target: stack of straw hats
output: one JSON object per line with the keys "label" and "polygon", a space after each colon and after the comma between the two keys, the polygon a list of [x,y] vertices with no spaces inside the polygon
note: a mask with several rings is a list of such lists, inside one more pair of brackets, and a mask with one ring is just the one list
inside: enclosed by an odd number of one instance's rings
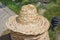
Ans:
{"label": "stack of straw hats", "polygon": [[[24,39],[28,40],[27,39],[31,39],[31,40],[36,38],[37,39],[38,38],[38,40],[49,40],[48,29],[49,29],[50,24],[46,18],[40,15],[39,16],[35,6],[34,5],[28,4],[28,5],[24,5],[24,6],[22,6],[21,10],[19,15],[12,16],[8,19],[8,21],[6,22],[6,25],[9,30],[12,30],[13,32],[12,32],[13,35],[12,36],[14,38],[14,37],[17,37],[17,38],[15,38],[14,40],[18,40],[18,38],[21,38],[21,37],[23,38],[24,37]],[[28,36],[28,37],[25,37],[25,36]],[[33,36],[36,36],[36,37],[33,37]],[[21,35],[23,35],[23,37]],[[31,37],[29,37],[31,35]],[[39,35],[37,36],[37,35]],[[31,39],[31,38],[33,38]],[[17,36],[18,35],[18,36]],[[19,40],[20,40],[20,39]]]}

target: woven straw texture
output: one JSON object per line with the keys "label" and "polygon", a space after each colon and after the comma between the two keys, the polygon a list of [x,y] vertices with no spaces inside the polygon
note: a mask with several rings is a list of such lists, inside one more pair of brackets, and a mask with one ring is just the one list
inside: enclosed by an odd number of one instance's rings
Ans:
{"label": "woven straw texture", "polygon": [[[32,4],[24,5],[24,6],[22,6],[21,10],[19,15],[12,16],[8,19],[8,21],[6,22],[6,25],[7,25],[8,29],[12,30],[13,32],[12,32],[12,37],[14,40],[16,39],[16,40],[22,40],[25,39],[25,37],[24,36],[20,36],[21,33],[26,35],[25,36],[27,35],[38,35],[38,34],[43,34],[38,37],[37,36],[38,40],[49,40],[49,37],[48,37],[48,32],[45,31],[48,31],[50,24],[47,19],[44,17],[39,15],[39,16],[35,6],[34,5],[31,5]],[[29,40],[33,40],[33,36],[32,39],[30,39],[30,37],[28,36],[28,38],[26,37],[26,40],[28,40],[29,39]],[[34,40],[35,40],[35,37],[34,37]],[[14,33],[15,31],[16,33]],[[17,33],[17,34],[16,33]],[[47,37],[46,36],[47,36]],[[24,38],[23,38],[24,37]],[[15,39],[14,39],[15,38]],[[17,39],[18,38],[18,39]],[[22,39],[21,38],[22,38]],[[45,39],[44,39],[45,38]]]}
{"label": "woven straw texture", "polygon": [[12,40],[51,40],[49,38],[48,31],[46,31],[46,32],[40,35],[26,35],[19,33],[15,32],[11,32],[11,36]]}

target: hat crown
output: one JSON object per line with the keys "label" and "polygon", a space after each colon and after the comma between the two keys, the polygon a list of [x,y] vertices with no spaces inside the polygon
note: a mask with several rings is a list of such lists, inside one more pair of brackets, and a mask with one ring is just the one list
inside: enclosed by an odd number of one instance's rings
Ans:
{"label": "hat crown", "polygon": [[20,15],[28,15],[32,14],[32,15],[37,13],[36,7],[34,5],[28,4],[29,5],[25,5],[21,8]]}
{"label": "hat crown", "polygon": [[23,6],[17,19],[18,19],[18,22],[26,24],[27,23],[34,23],[34,20],[36,20],[38,14],[37,11],[36,7],[33,5],[30,4]]}

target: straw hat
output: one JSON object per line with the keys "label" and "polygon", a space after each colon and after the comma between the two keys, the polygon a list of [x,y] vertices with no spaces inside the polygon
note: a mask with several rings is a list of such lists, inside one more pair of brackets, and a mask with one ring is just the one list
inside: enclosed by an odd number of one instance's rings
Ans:
{"label": "straw hat", "polygon": [[19,15],[11,16],[6,23],[7,28],[15,32],[24,33],[22,34],[31,35],[35,35],[40,34],[48,30],[48,29],[50,25],[50,24],[46,18],[42,16],[38,15],[36,8],[34,5],[29,4],[27,5],[22,6],[21,10]]}

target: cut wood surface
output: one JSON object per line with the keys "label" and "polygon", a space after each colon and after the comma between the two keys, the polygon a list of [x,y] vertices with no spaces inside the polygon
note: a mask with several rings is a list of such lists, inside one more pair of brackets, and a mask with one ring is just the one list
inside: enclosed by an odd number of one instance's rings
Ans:
{"label": "cut wood surface", "polygon": [[15,15],[17,15],[7,7],[5,6],[1,3],[0,4],[0,37],[4,31],[7,30],[6,24],[5,23],[10,16]]}

